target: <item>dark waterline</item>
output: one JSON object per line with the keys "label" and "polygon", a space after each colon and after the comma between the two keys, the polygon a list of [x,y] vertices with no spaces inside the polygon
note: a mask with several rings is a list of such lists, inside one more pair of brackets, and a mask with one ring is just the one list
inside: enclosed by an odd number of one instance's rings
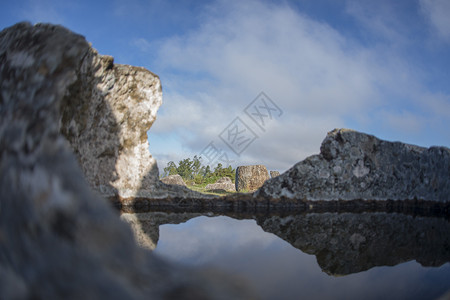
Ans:
{"label": "dark waterline", "polygon": [[[450,290],[450,224],[446,219],[440,218],[406,216],[401,214],[371,213],[356,214],[352,213],[318,213],[304,215],[268,216],[239,220],[224,216],[201,216],[197,214],[182,216],[189,221],[177,225],[169,224],[159,226],[159,238],[155,252],[174,261],[194,266],[215,266],[249,282],[264,299],[436,299]],[[171,223],[171,216],[179,219],[181,214],[167,214],[167,223]]]}

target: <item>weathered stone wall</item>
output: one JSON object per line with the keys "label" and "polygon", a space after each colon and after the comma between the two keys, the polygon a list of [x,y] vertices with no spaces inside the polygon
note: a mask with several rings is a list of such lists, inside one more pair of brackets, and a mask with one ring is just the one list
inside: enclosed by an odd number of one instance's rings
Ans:
{"label": "weathered stone wall", "polygon": [[265,181],[269,179],[269,175],[267,170],[264,165],[253,165],[249,166],[240,166],[236,168],[236,175],[235,179],[236,191],[240,192],[244,191],[249,192],[253,192],[262,186]]}
{"label": "weathered stone wall", "polygon": [[328,133],[321,146],[321,151],[320,155],[314,155],[297,164],[281,175],[268,181],[256,192],[255,196],[279,198],[283,197],[312,200],[353,200],[357,199],[370,200],[418,200],[450,201],[450,149],[445,147],[432,147],[428,149],[398,142],[390,142],[381,140],[371,135],[345,129],[336,129]]}

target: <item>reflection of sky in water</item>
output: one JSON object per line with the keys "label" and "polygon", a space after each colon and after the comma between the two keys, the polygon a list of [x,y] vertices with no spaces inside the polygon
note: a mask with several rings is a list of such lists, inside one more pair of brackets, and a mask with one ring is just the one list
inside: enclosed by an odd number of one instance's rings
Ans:
{"label": "reflection of sky in water", "polygon": [[414,261],[401,264],[394,267],[375,267],[365,272],[339,277],[332,277],[321,271],[314,256],[303,253],[275,235],[264,231],[257,225],[255,220],[237,220],[222,216],[213,218],[201,217],[192,219],[185,223],[177,225],[160,225],[160,237],[156,252],[175,261],[191,265],[210,265],[217,266],[241,277],[246,277],[260,292],[263,297],[269,299],[435,299],[450,289],[450,262],[438,268],[425,268]]}

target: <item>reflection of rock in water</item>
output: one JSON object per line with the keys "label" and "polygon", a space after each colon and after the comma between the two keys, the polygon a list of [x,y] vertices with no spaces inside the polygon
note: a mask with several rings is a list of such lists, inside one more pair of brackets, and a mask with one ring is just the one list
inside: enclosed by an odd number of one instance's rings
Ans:
{"label": "reflection of rock in water", "polygon": [[350,213],[339,214],[335,213],[323,213],[281,217],[276,216],[265,218],[260,218],[256,221],[265,231],[273,233],[304,252],[316,255],[318,263],[327,274],[349,274],[367,270],[376,266],[392,266],[406,261],[415,260],[424,266],[439,266],[450,261],[450,223],[444,219],[421,217],[415,217],[399,214],[373,213],[354,214]]}
{"label": "reflection of rock in water", "polygon": [[124,213],[121,215],[121,219],[129,224],[133,231],[136,241],[139,246],[152,250],[156,248],[157,243],[159,239],[159,226],[165,224],[177,224],[184,223],[190,219],[203,215],[200,213],[176,213],[154,212],[148,212],[146,213]]}
{"label": "reflection of rock in water", "polygon": [[[315,255],[320,266],[326,273],[334,275],[344,275],[364,271],[376,266],[393,266],[411,260],[415,260],[424,266],[439,266],[450,261],[450,222],[444,219],[428,217],[416,217],[400,214],[376,213],[363,213],[359,214],[351,213],[314,213],[302,215],[259,217],[231,213],[229,216],[238,219],[248,219],[255,218],[264,231],[273,233],[297,248],[306,253]],[[131,225],[137,242],[141,247],[152,249],[156,247],[159,237],[159,226],[165,224],[179,224],[205,214],[199,213],[182,213],[148,212],[132,214],[123,213],[121,218]],[[210,212],[209,216],[217,215]]]}

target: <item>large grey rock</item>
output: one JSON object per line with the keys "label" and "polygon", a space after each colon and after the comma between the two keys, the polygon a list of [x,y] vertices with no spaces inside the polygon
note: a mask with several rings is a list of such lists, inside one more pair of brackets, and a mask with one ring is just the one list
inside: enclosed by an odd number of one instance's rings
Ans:
{"label": "large grey rock", "polygon": [[170,175],[163,178],[161,178],[161,180],[163,183],[173,185],[186,186],[186,185],[184,181],[180,175],[176,174],[177,175]]}
{"label": "large grey rock", "polygon": [[311,200],[353,200],[357,199],[370,200],[429,200],[446,202],[450,200],[450,149],[445,147],[438,147],[424,148],[397,142],[388,142],[367,134],[345,129],[336,129],[328,133],[321,146],[321,153],[310,157],[298,163],[281,175],[268,181],[256,192],[255,196],[274,198],[284,197]]}
{"label": "large grey rock", "polygon": [[61,105],[60,130],[69,142],[91,187],[104,197],[111,198],[117,198],[123,202],[132,202],[134,198],[138,197],[150,199],[158,199],[170,197],[199,198],[206,196],[183,187],[184,183],[179,186],[166,185],[160,182],[156,160],[150,154],[148,148],[147,132],[155,120],[157,111],[162,102],[162,92],[159,77],[144,68],[126,65],[114,64],[113,57],[100,55],[90,46],[73,71],[76,78],[74,82],[66,87]]}
{"label": "large grey rock", "polygon": [[158,178],[158,171],[155,159],[150,154],[148,150],[147,132],[155,120],[157,111],[162,102],[162,92],[159,77],[144,68],[125,65],[114,64],[112,57],[99,55],[95,49],[89,47],[77,66],[73,71],[76,79],[65,91],[65,95],[61,107],[61,131],[68,140],[76,155],[87,179],[93,188],[105,196],[109,197],[118,195],[123,198],[142,196],[152,189]]}
{"label": "large grey rock", "polygon": [[269,179],[269,175],[267,170],[264,165],[252,165],[250,166],[241,166],[237,167],[236,172],[235,183],[236,187],[236,191],[240,192],[244,191],[249,192],[253,192],[262,186],[265,181]]}
{"label": "large grey rock", "polygon": [[223,177],[219,179],[215,182],[216,183],[206,185],[205,190],[210,191],[217,191],[234,192],[236,191],[235,186],[235,184],[233,184],[231,178],[227,177]]}
{"label": "large grey rock", "polygon": [[81,68],[92,66],[86,60],[94,60],[94,52],[82,36],[75,34],[60,26],[21,23],[0,32],[0,252],[0,299],[81,299],[135,299],[206,298],[229,299],[236,297],[248,298],[239,286],[225,277],[186,269],[172,265],[141,249],[135,244],[131,231],[104,200],[91,191],[66,139],[60,134],[62,106],[78,99],[69,96],[71,85],[78,82]]}

